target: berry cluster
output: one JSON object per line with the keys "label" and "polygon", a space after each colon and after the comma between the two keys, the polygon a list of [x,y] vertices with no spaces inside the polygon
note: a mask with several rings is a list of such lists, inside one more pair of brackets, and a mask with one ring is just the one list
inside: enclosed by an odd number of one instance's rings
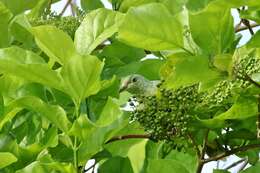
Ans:
{"label": "berry cluster", "polygon": [[168,90],[159,85],[158,88],[158,95],[145,97],[145,96],[136,99],[140,103],[132,114],[131,120],[136,120],[144,127],[146,131],[150,133],[155,140],[165,140],[170,141],[177,137],[186,137],[189,130],[189,123],[194,118],[191,116],[195,106],[199,102],[201,102],[199,94],[197,85],[187,87],[183,87],[175,90]]}
{"label": "berry cluster", "polygon": [[247,56],[243,58],[241,58],[236,60],[234,64],[233,73],[235,77],[236,78],[240,80],[244,80],[249,76],[255,73],[260,72],[260,59],[254,56]]}
{"label": "berry cluster", "polygon": [[65,17],[57,15],[56,13],[49,13],[48,15],[44,15],[43,17],[36,19],[30,21],[30,24],[31,22],[32,26],[46,25],[51,25],[55,26],[60,29],[67,33],[73,40],[75,32],[79,26],[81,22],[83,17],[81,16],[76,17],[72,16],[65,16]]}

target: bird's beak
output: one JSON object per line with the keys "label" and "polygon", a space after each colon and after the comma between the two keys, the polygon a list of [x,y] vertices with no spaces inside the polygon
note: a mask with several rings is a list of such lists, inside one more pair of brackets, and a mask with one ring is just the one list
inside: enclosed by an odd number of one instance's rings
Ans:
{"label": "bird's beak", "polygon": [[127,87],[128,86],[121,86],[119,89],[119,93],[123,92]]}
{"label": "bird's beak", "polygon": [[119,90],[119,94],[120,93],[127,89],[129,83],[127,81],[123,82],[124,83],[120,86]]}

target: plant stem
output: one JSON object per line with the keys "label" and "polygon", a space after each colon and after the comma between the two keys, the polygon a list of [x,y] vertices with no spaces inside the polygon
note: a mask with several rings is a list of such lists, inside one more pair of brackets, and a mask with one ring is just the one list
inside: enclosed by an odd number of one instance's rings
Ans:
{"label": "plant stem", "polygon": [[77,137],[75,137],[74,140],[73,156],[74,158],[74,166],[77,170],[78,168],[78,154],[77,141]]}
{"label": "plant stem", "polygon": [[260,139],[260,95],[258,95],[258,114],[256,123],[257,127],[257,138]]}
{"label": "plant stem", "polygon": [[[78,173],[78,140],[76,136],[74,138],[73,153],[74,162],[74,166]],[[78,118],[79,114],[79,107],[80,103],[79,105],[76,101],[75,103],[75,111],[74,109],[75,120]]]}

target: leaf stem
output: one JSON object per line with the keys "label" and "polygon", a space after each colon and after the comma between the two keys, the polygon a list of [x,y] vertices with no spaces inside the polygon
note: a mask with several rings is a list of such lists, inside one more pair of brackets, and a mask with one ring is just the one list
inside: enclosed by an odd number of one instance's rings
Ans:
{"label": "leaf stem", "polygon": [[[78,173],[78,139],[75,135],[74,139],[73,150],[74,166]],[[75,120],[78,118],[79,114],[79,105],[81,105],[76,103],[78,102],[75,102],[75,111],[74,109]]]}

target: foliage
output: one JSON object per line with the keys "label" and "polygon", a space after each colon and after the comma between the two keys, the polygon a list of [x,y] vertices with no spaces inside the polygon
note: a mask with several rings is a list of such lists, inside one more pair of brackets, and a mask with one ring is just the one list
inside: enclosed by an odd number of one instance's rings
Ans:
{"label": "foliage", "polygon": [[[260,0],[203,0],[199,1],[189,0],[110,0],[113,10],[106,9],[100,0],[81,0],[82,9],[71,3],[74,16],[65,16],[51,12],[51,5],[59,0],[32,0],[24,2],[19,0],[0,0],[0,161],[0,172],[6,173],[55,172],[82,172],[87,161],[94,158],[95,162],[91,169],[98,165],[98,172],[119,172],[140,173],[167,172],[200,173],[205,163],[222,159],[233,154],[246,159],[252,166],[242,171],[249,173],[258,171],[259,164],[260,132],[260,44],[259,31],[255,33],[251,27],[259,25]],[[119,92],[121,78],[131,74],[140,74],[150,80],[160,80],[156,94],[152,96],[138,96],[137,103],[130,103],[130,112],[122,109],[132,94],[125,92]],[[252,35],[248,42],[241,46],[239,32],[248,29]],[[235,26],[230,10],[238,10],[243,25]],[[214,170],[214,172],[229,172],[225,170]],[[153,56],[152,60],[145,55]]]}

